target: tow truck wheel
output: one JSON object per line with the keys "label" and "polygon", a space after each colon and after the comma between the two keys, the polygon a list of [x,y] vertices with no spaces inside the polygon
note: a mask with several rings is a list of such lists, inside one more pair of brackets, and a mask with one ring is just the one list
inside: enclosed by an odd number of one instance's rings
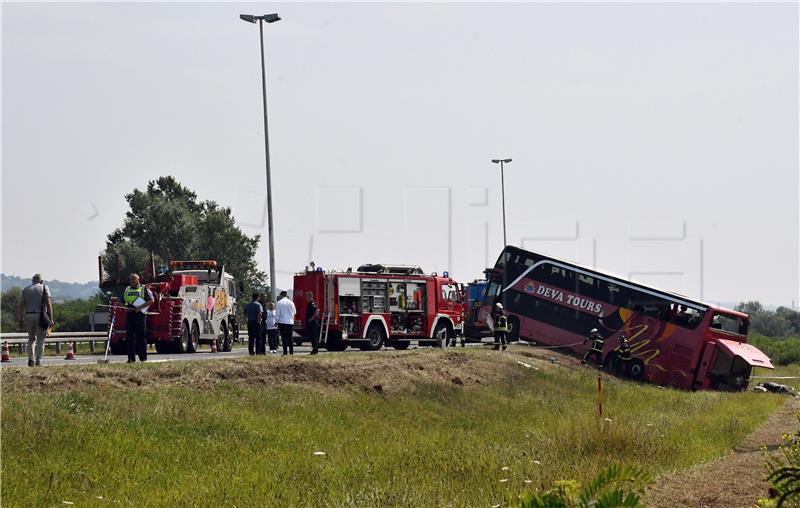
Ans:
{"label": "tow truck wheel", "polygon": [[177,337],[175,341],[175,349],[177,353],[184,353],[188,351],[190,340],[190,331],[188,323],[184,322],[182,326],[182,331],[180,337]]}
{"label": "tow truck wheel", "polygon": [[223,321],[221,324],[222,345],[220,346],[218,343],[218,351],[227,352],[231,351],[232,345],[226,323]]}
{"label": "tow truck wheel", "polygon": [[373,323],[368,329],[365,338],[369,340],[364,345],[362,349],[367,350],[379,350],[383,345],[386,338],[382,327],[378,323]]}
{"label": "tow truck wheel", "polygon": [[169,342],[159,340],[155,342],[155,348],[157,353],[162,354],[168,354],[173,352],[174,344]]}
{"label": "tow truck wheel", "polygon": [[200,333],[199,330],[199,326],[197,322],[193,322],[191,330],[189,345],[187,352],[191,353],[195,353],[197,350],[199,342],[199,337]]}
{"label": "tow truck wheel", "polygon": [[639,359],[634,359],[629,362],[629,367],[628,378],[638,381],[643,381],[645,377],[645,367],[643,362]]}
{"label": "tow truck wheel", "polygon": [[113,342],[112,340],[110,347],[111,354],[118,355],[127,354],[127,346],[126,342],[121,340],[122,341]]}

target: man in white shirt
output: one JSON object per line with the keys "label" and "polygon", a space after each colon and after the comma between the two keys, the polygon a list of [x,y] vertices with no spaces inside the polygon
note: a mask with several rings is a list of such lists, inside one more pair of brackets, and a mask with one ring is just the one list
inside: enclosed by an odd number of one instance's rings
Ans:
{"label": "man in white shirt", "polygon": [[283,355],[293,355],[293,333],[294,317],[296,313],[296,308],[294,304],[288,297],[286,291],[281,291],[276,307],[276,319],[283,345]]}

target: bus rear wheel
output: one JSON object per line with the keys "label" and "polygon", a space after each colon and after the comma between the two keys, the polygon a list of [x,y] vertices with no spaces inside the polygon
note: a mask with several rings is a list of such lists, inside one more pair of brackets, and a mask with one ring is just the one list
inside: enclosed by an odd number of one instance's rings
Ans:
{"label": "bus rear wheel", "polygon": [[520,323],[517,317],[512,316],[508,318],[508,342],[510,343],[519,341],[520,333]]}
{"label": "bus rear wheel", "polygon": [[638,381],[643,381],[645,378],[645,366],[642,360],[638,359],[634,359],[629,362],[627,375],[630,379]]}

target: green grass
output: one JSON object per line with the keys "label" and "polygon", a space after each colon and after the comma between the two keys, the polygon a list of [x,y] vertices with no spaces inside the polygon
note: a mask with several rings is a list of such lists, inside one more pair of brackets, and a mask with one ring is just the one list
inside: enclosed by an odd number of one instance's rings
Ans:
{"label": "green grass", "polygon": [[[604,415],[613,421],[598,420],[596,378],[591,371],[560,368],[537,370],[521,368],[484,386],[466,389],[446,382],[413,386],[413,393],[384,395],[347,389],[325,391],[297,386],[270,386],[222,381],[206,392],[175,386],[159,389],[102,389],[87,387],[56,393],[2,393],[2,506],[52,506],[68,500],[79,505],[123,504],[155,506],[306,506],[310,505],[487,506],[516,499],[519,494],[561,478],[587,478],[613,463],[643,466],[653,473],[684,468],[725,453],[786,400],[773,394],[700,392],[692,393],[614,381],[605,384]],[[160,365],[137,365],[118,369],[159,369]],[[417,352],[435,363],[438,352]],[[204,363],[193,363],[188,369],[204,369]],[[466,355],[485,353],[467,350]]]}

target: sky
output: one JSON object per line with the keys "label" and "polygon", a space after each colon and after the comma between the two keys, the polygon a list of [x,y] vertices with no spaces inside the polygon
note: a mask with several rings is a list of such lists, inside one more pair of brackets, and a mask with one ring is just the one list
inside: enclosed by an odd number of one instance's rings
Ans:
{"label": "sky", "polygon": [[312,260],[327,269],[377,262],[413,264],[469,282],[494,262],[503,246],[501,174],[491,158],[513,158],[504,169],[507,242],[714,303],[756,299],[771,305],[800,306],[798,3],[713,3],[305,4],[88,4],[3,3],[2,22],[2,273],[81,282],[97,279],[97,258],[108,234],[123,223],[127,193],[162,175],[173,175],[201,197],[231,207],[244,233],[264,236],[258,255],[261,269],[268,270],[259,27],[239,20],[238,14],[278,12],[283,21],[264,26],[278,287],[291,287],[291,275]]}

